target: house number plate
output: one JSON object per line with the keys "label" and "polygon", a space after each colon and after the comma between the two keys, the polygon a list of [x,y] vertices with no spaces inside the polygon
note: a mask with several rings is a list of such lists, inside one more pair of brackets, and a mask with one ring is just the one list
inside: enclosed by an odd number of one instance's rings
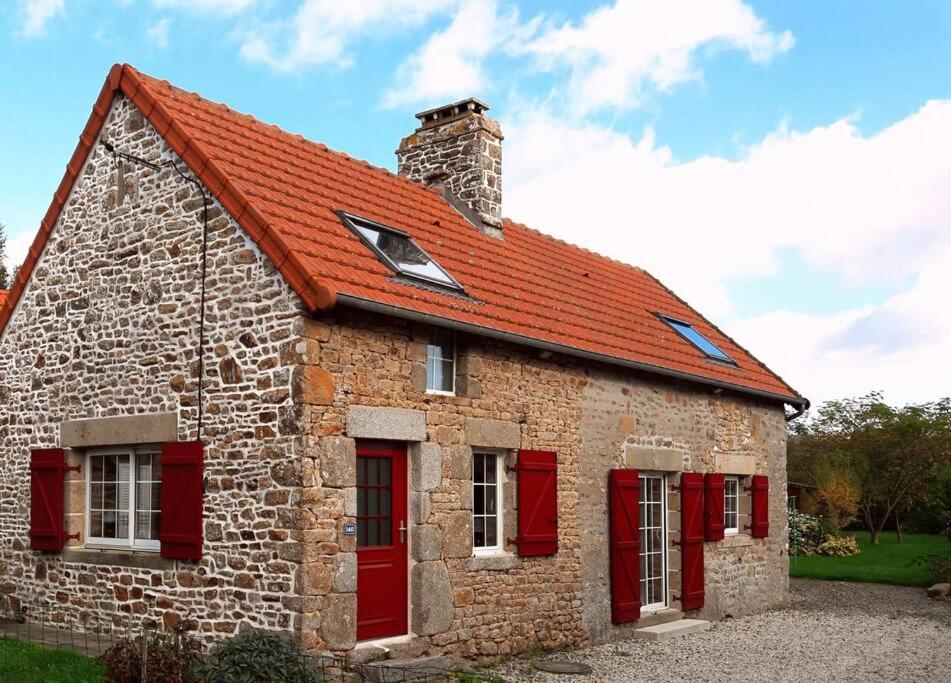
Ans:
{"label": "house number plate", "polygon": [[352,523],[344,524],[343,532],[344,536],[356,536],[356,525]]}

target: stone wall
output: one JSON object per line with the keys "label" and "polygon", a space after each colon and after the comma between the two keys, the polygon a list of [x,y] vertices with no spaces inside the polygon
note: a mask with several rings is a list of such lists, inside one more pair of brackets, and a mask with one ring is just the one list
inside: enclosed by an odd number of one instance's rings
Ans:
{"label": "stone wall", "polygon": [[[469,377],[467,395],[445,396],[425,393],[425,359],[429,329],[392,318],[341,310],[322,318],[330,337],[320,345],[320,366],[332,375],[334,403],[312,408],[309,432],[314,440],[314,468],[321,473],[322,487],[304,493],[305,506],[314,521],[313,531],[337,529],[336,541],[324,543],[305,570],[328,581],[332,593],[312,602],[302,637],[309,648],[345,650],[355,645],[356,573],[355,541],[339,532],[356,514],[355,473],[352,466],[358,438],[391,438],[408,442],[410,481],[411,630],[416,636],[411,652],[452,653],[474,657],[518,653],[533,647],[573,647],[585,641],[581,626],[580,540],[576,523],[580,395],[586,381],[580,369],[543,361],[520,348],[459,336],[459,375]],[[521,559],[510,551],[495,557],[472,557],[472,449],[485,447],[506,454],[511,465],[518,447],[558,452],[560,516],[558,556]],[[515,536],[515,488],[510,481],[503,486],[505,536]]]}
{"label": "stone wall", "polygon": [[[233,632],[242,624],[273,628],[291,628],[300,606],[295,546],[290,541],[300,523],[297,501],[306,473],[301,470],[303,397],[292,392],[310,349],[294,328],[303,307],[274,268],[215,202],[210,209],[208,256],[205,403],[206,476],[204,554],[200,563],[164,561],[154,553],[85,551],[82,537],[60,556],[29,551],[30,448],[61,446],[61,423],[84,419],[103,419],[90,434],[122,433],[154,440],[166,434],[107,420],[119,416],[166,416],[172,439],[196,439],[198,317],[202,199],[195,185],[183,182],[172,168],[155,171],[125,162],[121,177],[110,153],[97,144],[65,206],[31,282],[0,339],[0,605],[8,611],[26,608],[28,617],[46,606],[58,622],[75,623],[85,612],[122,623],[131,616],[170,626],[189,618],[206,641]],[[119,95],[101,133],[119,149],[159,163],[171,160],[186,168],[130,104]],[[67,532],[83,532],[86,470],[67,473]],[[82,448],[68,451],[69,464],[84,464]]]}
{"label": "stone wall", "polygon": [[743,527],[750,522],[750,493],[740,491],[739,535],[704,544],[705,604],[695,615],[704,618],[742,615],[785,601],[788,568],[785,499],[786,428],[783,412],[779,405],[665,380],[606,370],[592,371],[583,399],[582,448],[580,487],[585,629],[591,641],[600,642],[618,637],[637,625],[612,626],[610,619],[610,583],[608,557],[607,474],[611,468],[628,467],[666,475],[668,514],[668,605],[680,609],[674,598],[680,588],[680,557],[674,542],[679,540],[680,518],[679,473],[684,471],[742,473],[741,486],[748,486],[750,474],[768,474],[770,485],[770,533],[767,539],[752,539]]}

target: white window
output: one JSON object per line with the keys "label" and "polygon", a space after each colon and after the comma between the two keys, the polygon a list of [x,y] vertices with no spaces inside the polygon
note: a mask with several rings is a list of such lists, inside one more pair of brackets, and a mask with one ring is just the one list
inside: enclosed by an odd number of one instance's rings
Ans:
{"label": "white window", "polygon": [[502,550],[501,478],[502,456],[490,453],[474,453],[473,458],[473,546],[475,554],[498,552]]}
{"label": "white window", "polygon": [[739,531],[739,494],[740,486],[738,477],[725,477],[724,504],[724,530],[725,534],[737,534]]}
{"label": "white window", "polygon": [[435,328],[432,332],[427,353],[427,391],[431,393],[448,394],[454,394],[455,388],[455,340],[453,331],[439,328]]}
{"label": "white window", "polygon": [[86,546],[123,547],[145,550],[160,550],[159,540],[161,493],[161,455],[158,450],[146,448],[92,450],[87,455]]}

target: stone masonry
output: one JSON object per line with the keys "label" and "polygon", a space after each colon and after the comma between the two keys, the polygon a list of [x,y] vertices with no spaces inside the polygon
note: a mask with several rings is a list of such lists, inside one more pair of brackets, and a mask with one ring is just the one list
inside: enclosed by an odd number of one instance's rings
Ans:
{"label": "stone masonry", "polygon": [[[0,606],[5,613],[50,611],[57,622],[76,623],[89,613],[118,625],[133,617],[170,627],[187,618],[207,641],[244,627],[291,628],[301,608],[299,567],[300,489],[314,475],[301,467],[305,439],[300,429],[307,402],[319,388],[319,373],[308,374],[307,357],[313,355],[310,326],[294,326],[302,311],[299,300],[235,222],[213,202],[209,214],[205,402],[206,475],[204,553],[200,563],[165,561],[154,553],[102,552],[82,549],[83,539],[72,540],[62,556],[29,551],[29,449],[60,446],[61,423],[84,419],[135,416],[171,416],[171,441],[196,439],[198,316],[202,202],[200,192],[167,167],[158,172],[126,162],[121,173],[107,149],[97,145],[75,186],[32,279],[0,341]],[[117,99],[101,134],[119,149],[157,163],[171,160],[185,168],[141,115],[122,97]],[[67,532],[83,532],[86,468],[66,475]],[[82,449],[67,451],[69,464],[83,464]],[[94,432],[113,433],[129,430],[123,425]],[[309,391],[295,391],[303,375]]]}
{"label": "stone masonry", "polygon": [[502,222],[502,151],[501,142],[503,138],[499,124],[482,113],[487,107],[474,100],[468,100],[456,105],[416,115],[424,122],[413,134],[403,139],[397,151],[399,174],[427,184],[443,183],[452,195],[475,212],[485,232],[500,237]]}
{"label": "stone masonry", "polygon": [[[346,652],[356,646],[357,541],[342,531],[356,516],[356,451],[359,439],[388,439],[406,443],[409,464],[410,640],[400,652],[494,658],[540,648],[565,648],[622,637],[631,629],[610,624],[607,543],[607,470],[618,466],[663,472],[667,480],[670,540],[676,540],[679,523],[678,477],[681,471],[726,471],[740,475],[770,475],[770,538],[753,540],[745,533],[705,546],[706,604],[699,616],[738,615],[782,602],[786,589],[785,431],[781,406],[708,388],[562,357],[484,338],[457,335],[456,396],[426,394],[425,367],[430,327],[343,307],[311,317],[277,271],[214,201],[210,212],[205,401],[206,485],[203,559],[198,563],[165,561],[156,554],[87,550],[81,537],[59,556],[29,550],[29,449],[69,445],[69,464],[81,464],[85,447],[102,442],[196,438],[197,360],[201,194],[169,168],[156,172],[126,163],[120,175],[112,156],[98,145],[73,190],[30,284],[0,340],[0,615],[43,606],[65,625],[90,612],[118,626],[132,617],[171,628],[185,620],[207,643],[250,626],[293,630],[308,650]],[[501,455],[511,467],[520,448],[558,452],[559,552],[551,557],[520,558],[511,544],[495,556],[472,554],[472,454],[482,448]],[[471,114],[440,127],[422,128],[401,147],[400,170],[422,178],[428,171],[426,138],[452,134],[460,145],[446,153],[479,160],[486,179],[499,175],[498,133],[481,114]],[[153,129],[120,96],[102,132],[119,149],[159,162],[177,159]],[[68,532],[83,530],[86,474],[69,472],[66,494]],[[516,536],[518,475],[503,474],[503,539]],[[486,221],[501,216],[491,196],[469,198]],[[679,558],[670,551],[670,594],[679,590]],[[742,494],[741,524],[749,519],[749,495]]]}

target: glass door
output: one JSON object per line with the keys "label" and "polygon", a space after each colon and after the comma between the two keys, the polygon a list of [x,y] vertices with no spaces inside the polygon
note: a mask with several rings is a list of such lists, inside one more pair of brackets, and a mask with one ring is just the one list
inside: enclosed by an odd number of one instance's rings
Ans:
{"label": "glass door", "polygon": [[666,552],[666,510],[665,479],[663,475],[641,474],[639,492],[639,523],[641,539],[640,570],[640,591],[642,610],[648,611],[661,609],[667,607]]}

